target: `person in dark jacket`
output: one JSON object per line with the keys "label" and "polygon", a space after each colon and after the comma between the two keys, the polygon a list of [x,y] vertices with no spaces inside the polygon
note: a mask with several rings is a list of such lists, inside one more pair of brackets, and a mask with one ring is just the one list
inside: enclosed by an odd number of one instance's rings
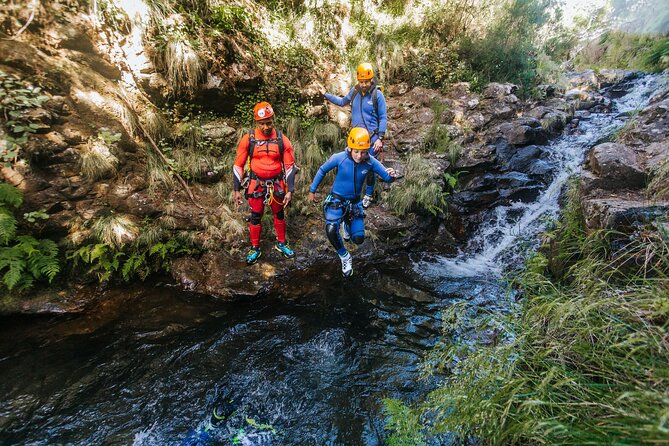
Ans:
{"label": "person in dark jacket", "polygon": [[340,234],[340,225],[344,222],[344,240],[350,240],[359,245],[363,243],[365,235],[364,221],[365,215],[360,198],[362,193],[363,184],[369,172],[379,176],[384,182],[393,182],[397,174],[393,168],[386,168],[383,164],[373,157],[369,156],[370,142],[369,132],[364,128],[358,128],[351,129],[347,141],[348,149],[332,155],[319,169],[309,189],[309,200],[316,201],[316,192],[320,183],[328,172],[336,168],[337,172],[330,194],[326,198],[324,204],[324,211],[326,223],[326,235],[340,257],[343,276],[348,277],[353,274],[353,267],[352,256],[345,247]]}

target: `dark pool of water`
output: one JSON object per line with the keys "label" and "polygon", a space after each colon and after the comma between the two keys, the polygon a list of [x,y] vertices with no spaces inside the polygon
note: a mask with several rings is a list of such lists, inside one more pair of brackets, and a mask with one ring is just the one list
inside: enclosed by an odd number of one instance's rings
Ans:
{"label": "dark pool of water", "polygon": [[[236,435],[240,444],[297,445],[379,445],[385,437],[382,398],[391,397],[412,401],[435,384],[417,379],[422,356],[440,336],[440,310],[458,300],[479,301],[487,307],[505,293],[497,284],[471,280],[453,283],[414,299],[403,290],[403,297],[369,288],[361,278],[325,284],[319,293],[289,300],[278,296],[226,303],[164,287],[147,287],[109,292],[98,310],[85,316],[24,321],[3,319],[0,331],[0,444],[180,445],[190,429],[203,429],[214,405],[223,398],[233,400],[238,411],[224,428],[211,431],[211,444],[230,444]],[[271,427],[251,426],[253,422]]]}

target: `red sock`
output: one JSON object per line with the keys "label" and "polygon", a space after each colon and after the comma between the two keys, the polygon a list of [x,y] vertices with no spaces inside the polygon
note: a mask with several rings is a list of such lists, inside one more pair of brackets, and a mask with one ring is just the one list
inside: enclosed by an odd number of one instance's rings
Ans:
{"label": "red sock", "polygon": [[253,247],[259,247],[260,241],[261,230],[261,226],[259,223],[258,225],[250,224],[249,226],[251,243]]}
{"label": "red sock", "polygon": [[274,218],[274,225],[276,232],[277,236],[277,240],[281,243],[285,243],[286,241],[285,232],[286,224],[285,220],[279,220],[275,215]]}

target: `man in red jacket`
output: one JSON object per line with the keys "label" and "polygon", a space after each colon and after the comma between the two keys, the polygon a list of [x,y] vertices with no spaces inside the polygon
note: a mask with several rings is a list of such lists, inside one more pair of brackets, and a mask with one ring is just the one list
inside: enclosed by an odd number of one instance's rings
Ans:
{"label": "man in red jacket", "polygon": [[236,160],[233,167],[234,199],[238,206],[243,203],[241,191],[243,186],[251,209],[250,228],[251,247],[246,258],[247,265],[254,264],[262,254],[260,246],[261,222],[265,204],[270,207],[274,216],[274,226],[278,237],[274,248],[288,258],[295,258],[295,253],[286,243],[284,209],[291,200],[294,189],[295,165],[293,148],[288,138],[274,128],[274,111],[268,102],[259,102],[254,108],[254,118],[257,128],[242,137],[237,148]]}

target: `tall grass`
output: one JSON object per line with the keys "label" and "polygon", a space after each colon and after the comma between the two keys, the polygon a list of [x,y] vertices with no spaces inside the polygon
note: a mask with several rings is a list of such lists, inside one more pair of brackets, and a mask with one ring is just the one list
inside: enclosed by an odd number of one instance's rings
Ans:
{"label": "tall grass", "polygon": [[433,215],[446,214],[446,207],[445,194],[441,183],[438,179],[440,172],[419,154],[413,154],[407,159],[404,179],[393,185],[387,195],[386,199],[391,210],[396,214],[402,216],[411,211],[428,213]]}
{"label": "tall grass", "polygon": [[102,179],[106,179],[114,176],[117,172],[118,159],[112,153],[108,145],[102,139],[96,138],[92,138],[87,142],[86,147],[81,155],[80,164],[80,173],[86,178],[93,181]]}
{"label": "tall grass", "polygon": [[669,200],[669,161],[663,164],[653,175],[653,177],[647,188],[653,200]]}
{"label": "tall grass", "polygon": [[[599,232],[585,236],[578,216],[574,213],[563,220],[562,236],[572,239],[570,258],[574,262],[553,280],[545,267],[548,263],[538,255],[527,269],[512,282],[524,292],[518,307],[508,316],[489,316],[466,328],[479,333],[493,333],[477,344],[461,342],[462,323],[445,323],[444,342],[431,353],[426,368],[426,373],[445,372],[449,375],[420,408],[422,416],[430,421],[429,433],[455,432],[463,440],[474,438],[487,444],[549,444],[553,445],[614,444],[625,445],[666,444],[669,440],[669,236],[649,229],[623,238],[618,234]],[[452,315],[461,315],[467,308],[455,308]],[[567,214],[577,208],[571,202]]]}

